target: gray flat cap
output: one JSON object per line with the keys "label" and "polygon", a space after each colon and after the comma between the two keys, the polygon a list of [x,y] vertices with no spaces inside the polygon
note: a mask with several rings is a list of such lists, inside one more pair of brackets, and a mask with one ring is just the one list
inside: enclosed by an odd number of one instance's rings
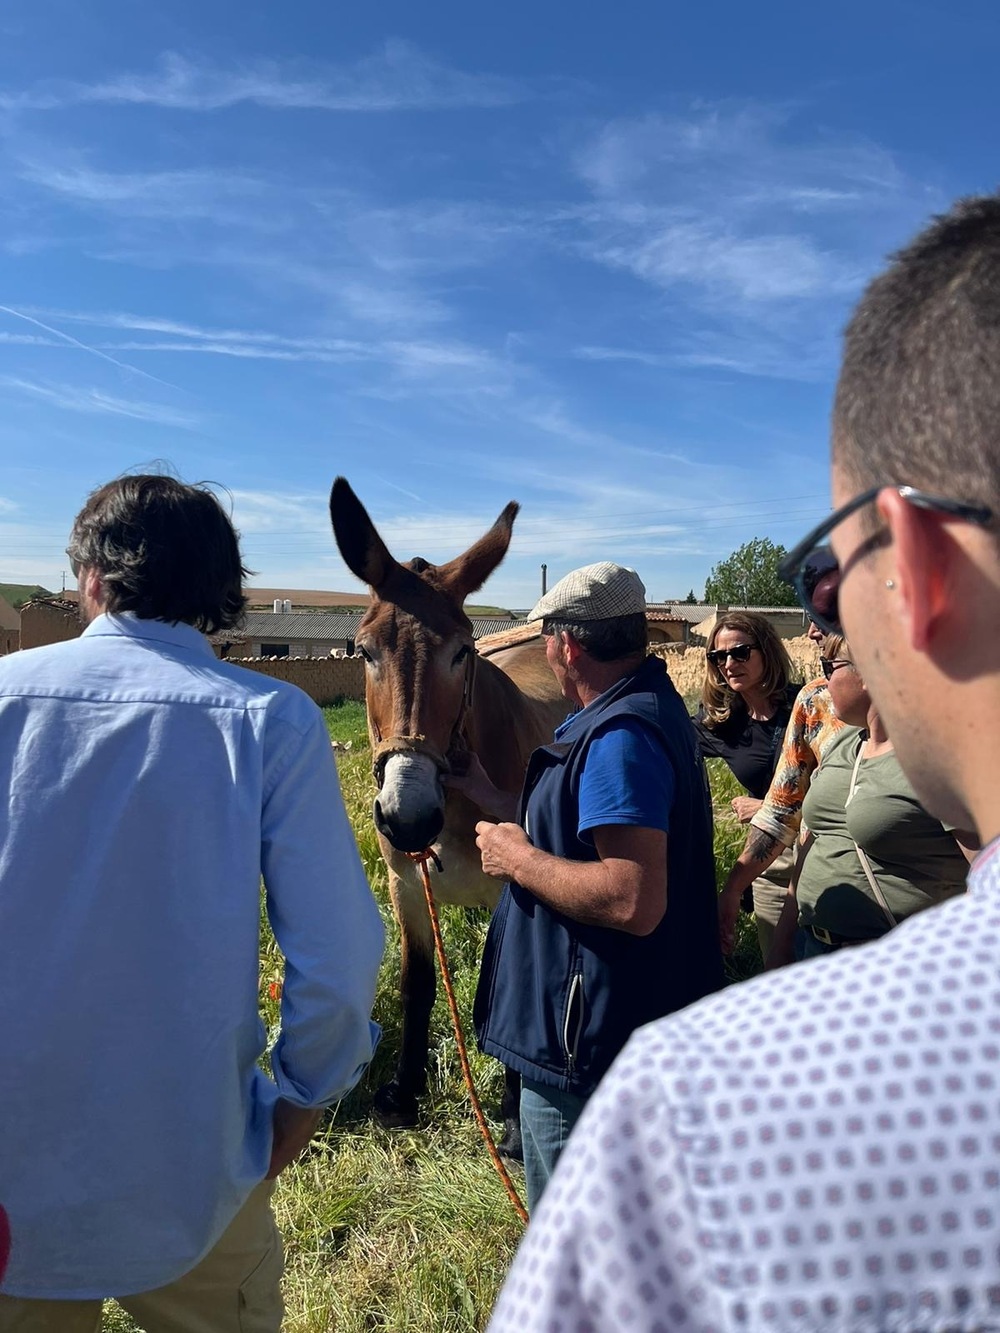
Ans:
{"label": "gray flat cap", "polygon": [[645,588],[636,571],[610,562],[598,562],[571,572],[554,585],[536,604],[529,615],[528,620],[553,619],[582,622],[607,619],[646,612]]}

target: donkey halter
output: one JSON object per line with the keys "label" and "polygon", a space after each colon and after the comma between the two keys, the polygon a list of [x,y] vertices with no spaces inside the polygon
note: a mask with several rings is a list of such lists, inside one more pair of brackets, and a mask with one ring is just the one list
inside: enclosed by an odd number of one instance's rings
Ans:
{"label": "donkey halter", "polygon": [[472,705],[477,653],[474,646],[467,655],[463,683],[463,693],[458,715],[453,725],[447,751],[443,753],[422,734],[382,736],[376,724],[372,722],[376,742],[372,754],[372,773],[377,786],[381,789],[387,760],[394,754],[408,753],[423,755],[431,759],[439,773],[443,775],[452,772],[450,756],[466,748],[463,743],[462,733],[466,719]]}

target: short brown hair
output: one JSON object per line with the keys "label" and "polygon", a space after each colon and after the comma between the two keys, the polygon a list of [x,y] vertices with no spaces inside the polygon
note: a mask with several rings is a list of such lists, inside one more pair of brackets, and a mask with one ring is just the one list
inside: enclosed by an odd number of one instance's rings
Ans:
{"label": "short brown hair", "polygon": [[67,552],[75,565],[93,568],[100,576],[108,612],[130,611],[140,618],[187,623],[207,633],[233,628],[241,619],[246,603],[241,584],[248,571],[242,565],[237,534],[215,495],[204,485],[187,485],[168,475],[134,474],[119,478],[93,491],[76,519]]}
{"label": "short brown hair", "polygon": [[889,268],[869,285],[848,325],[833,414],[833,452],[861,489],[880,484],[905,484],[997,509],[1000,441],[1000,194],[961,200],[948,213],[935,219],[910,245],[895,255]]}
{"label": "short brown hair", "polygon": [[[713,626],[706,647],[706,653],[712,651],[720,631],[728,629],[745,635],[762,653],[765,669],[760,685],[770,702],[776,704],[782,699],[790,682],[792,666],[786,647],[767,617],[750,612],[735,611],[723,613]],[[712,729],[725,725],[732,715],[734,707],[741,707],[738,697],[728,686],[720,670],[709,662],[706,657],[702,702],[705,725]]]}

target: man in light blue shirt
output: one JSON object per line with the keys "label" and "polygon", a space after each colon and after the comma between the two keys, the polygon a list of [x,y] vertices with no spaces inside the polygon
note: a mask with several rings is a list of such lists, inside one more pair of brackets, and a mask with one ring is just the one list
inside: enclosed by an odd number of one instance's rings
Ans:
{"label": "man in light blue shirt", "polygon": [[[243,611],[242,569],[236,534],[212,493],[160,476],[128,476],[95,491],[76,521],[69,549],[87,629],[78,640],[13,655],[0,664],[0,1198],[10,1220],[11,1260],[0,1290],[0,1330],[95,1330],[103,1297],[117,1297],[145,1328],[279,1329],[281,1252],[269,1206],[271,1180],[308,1142],[323,1109],[350,1090],[370,1058],[379,1030],[369,1020],[384,931],[356,851],[321,714],[302,691],[216,659],[203,633],[232,626]],[[286,962],[279,1035],[270,1053],[272,1079],[257,1066],[267,1040],[258,1012],[260,877],[271,925]]]}

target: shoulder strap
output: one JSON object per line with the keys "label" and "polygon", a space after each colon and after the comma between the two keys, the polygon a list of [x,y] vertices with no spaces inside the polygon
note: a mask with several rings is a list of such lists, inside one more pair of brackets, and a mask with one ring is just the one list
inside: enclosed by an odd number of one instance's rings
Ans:
{"label": "shoulder strap", "polygon": [[[898,924],[883,894],[865,853],[855,840],[854,844],[856,853],[876,900],[892,928]],[[855,793],[866,738],[862,735],[852,773],[849,791],[845,806],[849,805]]]}

